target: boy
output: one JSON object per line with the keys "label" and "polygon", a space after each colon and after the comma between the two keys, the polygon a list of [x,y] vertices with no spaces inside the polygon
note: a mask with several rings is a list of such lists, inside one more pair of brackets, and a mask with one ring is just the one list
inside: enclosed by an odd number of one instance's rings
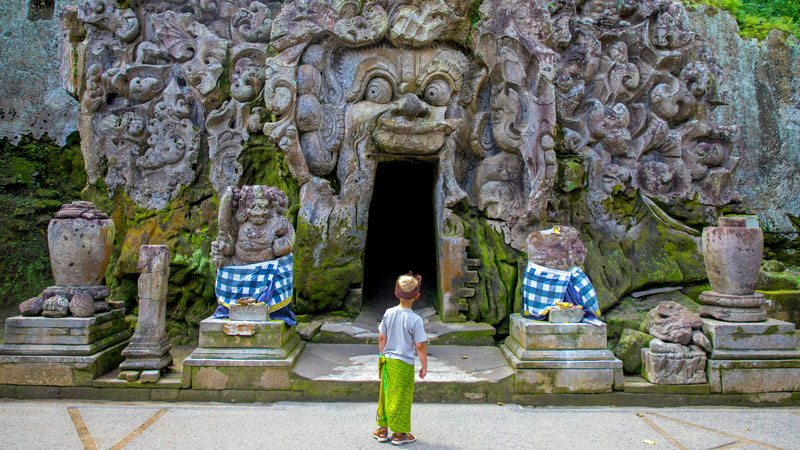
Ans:
{"label": "boy", "polygon": [[413,302],[420,297],[421,276],[410,274],[400,276],[396,282],[395,294],[399,301],[399,305],[386,311],[379,326],[379,348],[381,355],[379,360],[380,394],[377,417],[378,428],[372,436],[380,442],[389,442],[388,429],[392,430],[392,444],[399,445],[415,442],[416,438],[410,432],[410,420],[414,386],[414,369],[415,355],[419,356],[421,367],[419,375],[422,380],[427,374],[427,351],[426,347],[427,337],[424,330],[422,320],[412,309]]}

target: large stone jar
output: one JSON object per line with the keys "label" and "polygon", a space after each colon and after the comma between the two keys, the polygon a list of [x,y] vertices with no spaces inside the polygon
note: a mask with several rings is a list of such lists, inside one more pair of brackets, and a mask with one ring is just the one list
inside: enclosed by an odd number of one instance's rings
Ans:
{"label": "large stone jar", "polygon": [[57,286],[81,286],[100,285],[108,265],[113,247],[114,233],[114,223],[107,215],[95,209],[91,202],[74,202],[63,206],[48,225],[48,244],[53,277]]}
{"label": "large stone jar", "polygon": [[703,231],[702,240],[705,263],[712,291],[719,294],[736,295],[749,295],[754,293],[758,278],[763,252],[763,235],[760,228],[746,228],[746,219],[738,217],[720,217],[718,227],[706,227]]}

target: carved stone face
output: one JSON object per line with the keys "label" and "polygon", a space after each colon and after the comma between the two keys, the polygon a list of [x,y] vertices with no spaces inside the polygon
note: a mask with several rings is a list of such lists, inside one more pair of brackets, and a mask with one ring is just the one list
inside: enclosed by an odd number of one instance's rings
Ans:
{"label": "carved stone face", "polygon": [[424,50],[389,48],[347,51],[338,61],[338,72],[343,75],[344,92],[349,105],[347,115],[354,125],[374,121],[374,129],[370,134],[380,150],[386,153],[420,155],[436,154],[442,148],[446,137],[458,126],[467,124],[462,119],[466,114],[458,102],[469,67],[467,57],[459,51],[444,47]]}

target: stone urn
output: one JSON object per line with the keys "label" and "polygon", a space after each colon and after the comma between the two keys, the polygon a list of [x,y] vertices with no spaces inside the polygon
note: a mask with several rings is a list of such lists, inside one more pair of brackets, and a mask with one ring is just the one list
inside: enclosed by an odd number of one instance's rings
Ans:
{"label": "stone urn", "polygon": [[703,230],[702,242],[705,264],[712,291],[719,294],[734,295],[751,295],[755,290],[763,253],[763,235],[760,228],[746,228],[746,219],[739,217],[720,217],[718,227],[707,227]]}
{"label": "stone urn", "polygon": [[93,203],[81,201],[63,205],[48,224],[48,244],[53,277],[57,286],[87,286],[100,285],[108,265],[113,247],[114,233],[114,223],[107,215],[95,209]]}

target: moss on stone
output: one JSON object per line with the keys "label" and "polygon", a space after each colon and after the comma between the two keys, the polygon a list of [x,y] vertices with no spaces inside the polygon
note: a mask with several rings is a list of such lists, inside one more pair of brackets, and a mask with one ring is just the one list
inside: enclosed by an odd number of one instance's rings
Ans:
{"label": "moss on stone", "polygon": [[505,244],[502,234],[495,230],[488,219],[475,215],[465,215],[464,219],[467,224],[465,235],[471,241],[467,253],[468,258],[477,259],[481,262],[479,270],[479,282],[474,287],[475,295],[467,299],[468,309],[466,315],[469,320],[485,322],[493,325],[497,325],[507,321],[508,316],[513,310],[515,303],[515,295],[518,291],[517,284],[519,279],[518,272],[518,266],[526,260],[526,256]]}
{"label": "moss on stone", "polygon": [[62,204],[78,199],[82,188],[86,183],[82,155],[76,134],[72,134],[63,148],[47,140],[36,140],[26,136],[15,145],[5,140],[0,141],[0,213],[2,224],[0,232],[0,288],[4,294],[0,304],[16,304],[39,293],[43,289],[53,283],[47,246],[46,232],[49,221]]}

